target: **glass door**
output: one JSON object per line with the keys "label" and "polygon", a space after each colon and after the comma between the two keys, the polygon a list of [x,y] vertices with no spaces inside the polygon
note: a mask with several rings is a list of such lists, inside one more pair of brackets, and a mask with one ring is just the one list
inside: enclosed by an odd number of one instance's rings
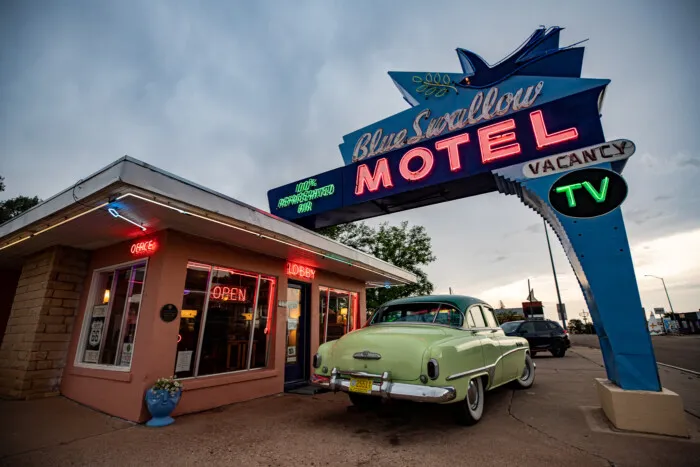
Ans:
{"label": "glass door", "polygon": [[287,288],[287,300],[286,304],[287,314],[287,325],[285,353],[285,386],[297,383],[304,383],[308,378],[309,354],[308,324],[309,310],[307,287],[301,284],[290,282]]}

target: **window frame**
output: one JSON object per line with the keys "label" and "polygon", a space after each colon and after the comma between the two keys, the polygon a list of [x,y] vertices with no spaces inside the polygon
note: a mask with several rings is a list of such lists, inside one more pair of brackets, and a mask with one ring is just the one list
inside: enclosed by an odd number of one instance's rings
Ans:
{"label": "window frame", "polygon": [[[359,292],[339,289],[328,285],[318,284],[319,300],[319,310],[322,314],[319,318],[323,320],[323,334],[320,333],[320,327],[319,330],[319,345],[321,345],[328,342],[328,316],[330,309],[330,293],[333,292],[347,294],[349,298],[348,321],[347,319],[346,328],[343,336],[358,328],[355,319],[354,313],[355,307],[359,307]],[[325,309],[321,312],[320,308],[321,304],[320,296],[322,292],[325,292],[326,305]]]}
{"label": "window frame", "polygon": [[[193,259],[189,259],[186,264],[186,270],[190,265],[209,268],[205,300],[203,305],[202,324],[199,329],[198,340],[194,357],[196,358],[192,376],[178,377],[173,378],[179,381],[201,379],[271,369],[269,365],[273,341],[272,334],[276,331],[274,329],[278,295],[279,277],[259,272],[242,270],[234,267],[228,267],[214,263],[209,263]],[[215,268],[233,273],[256,278],[256,283],[253,308],[253,317],[248,341],[249,345],[253,335],[261,282],[263,279],[271,282],[272,291],[271,295],[272,299],[268,305],[273,311],[268,310],[268,320],[273,320],[270,326],[269,344],[266,348],[266,362],[264,367],[250,368],[252,357],[252,346],[248,345],[248,354],[246,358],[248,368],[204,375],[199,375],[199,368],[201,357],[201,351],[208,313],[210,297],[214,276],[213,272]],[[177,342],[175,348],[175,360],[177,363]]]}
{"label": "window frame", "polygon": [[[74,358],[73,367],[80,368],[122,372],[126,373],[130,372],[134,357],[133,353],[128,366],[112,364],[88,363],[82,362],[86,346],[87,332],[87,328],[89,324],[88,315],[92,316],[92,311],[88,312],[92,307],[98,292],[97,287],[99,275],[105,272],[112,272],[129,267],[133,269],[133,266],[142,263],[144,264],[144,272],[142,296],[145,290],[148,276],[148,267],[150,258],[146,257],[99,268],[93,270],[90,285],[90,289],[83,310],[83,316],[77,349]],[[134,343],[135,345],[138,333],[138,328],[141,317],[141,312],[142,298],[139,302],[136,325],[134,332]],[[107,318],[105,321],[108,326],[112,313],[112,301],[110,298],[110,303],[108,307]],[[120,324],[120,341],[123,337],[125,320],[124,315]],[[102,336],[102,346],[106,338],[107,331],[106,326]],[[110,297],[114,296],[113,292],[115,281],[110,288]],[[118,342],[118,348],[122,347],[123,343]],[[130,303],[127,300],[125,307]],[[130,283],[129,289],[130,291],[132,286]]]}
{"label": "window frame", "polygon": [[487,324],[485,317],[482,312],[481,309],[482,305],[478,303],[477,304],[473,304],[468,307],[467,309],[467,313],[471,315],[471,311],[478,307],[479,311],[478,312],[481,317],[484,324],[484,326],[480,326],[476,325],[476,321],[475,320],[475,325],[474,327],[470,327],[469,329],[476,330],[480,330],[491,329]]}
{"label": "window frame", "polygon": [[[499,328],[498,323],[498,321],[492,308],[486,305],[482,304],[480,304],[482,311],[482,315],[486,324],[489,329],[495,329]],[[495,323],[495,327],[488,324],[488,319],[486,319],[486,313],[488,312],[492,318],[494,323]]]}

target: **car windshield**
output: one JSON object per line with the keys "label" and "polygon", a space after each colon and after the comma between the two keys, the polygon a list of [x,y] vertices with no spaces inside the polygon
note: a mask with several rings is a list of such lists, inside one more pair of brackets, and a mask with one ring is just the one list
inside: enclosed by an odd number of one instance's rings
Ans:
{"label": "car windshield", "polygon": [[506,333],[515,331],[520,324],[522,322],[518,321],[515,321],[517,322],[507,322],[502,324],[501,327]]}
{"label": "car windshield", "polygon": [[456,309],[448,305],[436,303],[409,303],[398,305],[392,305],[380,308],[372,318],[370,325],[376,324],[395,323],[420,323],[446,325],[454,327],[462,327],[464,319],[463,315]]}

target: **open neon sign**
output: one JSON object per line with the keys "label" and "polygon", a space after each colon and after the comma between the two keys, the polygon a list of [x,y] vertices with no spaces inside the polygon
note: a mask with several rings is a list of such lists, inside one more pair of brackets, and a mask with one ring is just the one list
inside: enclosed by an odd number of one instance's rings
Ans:
{"label": "open neon sign", "polygon": [[[516,125],[514,118],[482,127],[477,130],[477,139],[483,164],[488,164],[501,159],[517,156],[522,152],[515,133]],[[435,157],[432,149],[423,146],[410,149],[404,154],[399,163],[399,174],[405,181],[419,181],[428,177],[434,167]],[[376,161],[373,174],[367,163],[358,165],[356,175],[355,195],[363,195],[366,191],[375,192],[382,188],[392,188],[394,185],[387,158],[381,158]],[[542,111],[538,110],[530,113],[529,118],[538,151],[551,146],[578,139],[578,130],[574,127],[551,133],[547,130]],[[456,172],[462,169],[459,151],[460,146],[471,143],[469,132],[439,140],[434,145],[434,151],[446,151],[451,172]],[[412,170],[409,166],[414,159],[422,162],[418,169]]]}
{"label": "open neon sign", "polygon": [[289,262],[287,265],[287,274],[290,276],[296,277],[304,279],[309,279],[313,280],[315,278],[316,270],[312,268],[294,263]]}
{"label": "open neon sign", "polygon": [[247,298],[247,292],[245,288],[239,287],[234,287],[217,285],[212,287],[210,295],[210,299],[226,301],[237,302],[246,302]]}
{"label": "open neon sign", "polygon": [[156,240],[145,240],[133,243],[130,248],[130,251],[133,256],[145,256],[153,254],[158,248],[158,244]]}

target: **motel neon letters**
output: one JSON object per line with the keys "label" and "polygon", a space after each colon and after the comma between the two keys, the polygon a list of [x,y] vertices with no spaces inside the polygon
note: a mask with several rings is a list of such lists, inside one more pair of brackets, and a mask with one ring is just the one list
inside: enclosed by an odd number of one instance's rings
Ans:
{"label": "motel neon letters", "polygon": [[[509,119],[477,129],[477,142],[479,146],[482,164],[487,164],[500,159],[516,156],[522,152],[515,133],[516,125],[514,119]],[[399,176],[408,181],[420,181],[430,175],[434,165],[434,155],[432,150],[424,146],[420,146],[408,150],[403,156],[399,164]],[[394,185],[387,158],[380,158],[376,161],[373,174],[368,164],[361,164],[357,165],[355,195],[363,195],[366,191],[375,192],[381,188],[390,188]],[[530,113],[530,121],[538,150],[569,141],[578,139],[578,131],[574,127],[551,133],[547,130],[543,115],[539,109]],[[471,143],[469,132],[439,140],[434,145],[436,151],[446,151],[451,171],[456,172],[462,169],[459,152],[460,145]],[[421,166],[413,171],[409,166],[413,160],[421,160]]]}

